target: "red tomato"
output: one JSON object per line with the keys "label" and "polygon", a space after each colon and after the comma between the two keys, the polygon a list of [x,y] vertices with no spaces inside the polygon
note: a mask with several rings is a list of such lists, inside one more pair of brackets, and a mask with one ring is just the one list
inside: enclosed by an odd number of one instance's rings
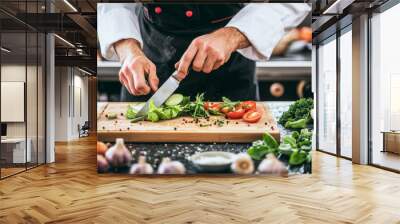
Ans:
{"label": "red tomato", "polygon": [[256,110],[256,102],[254,101],[245,101],[241,103],[240,105],[244,110],[245,108],[246,112],[252,110]]}
{"label": "red tomato", "polygon": [[255,123],[259,121],[261,117],[262,116],[260,112],[254,110],[250,110],[252,111],[249,111],[243,115],[243,120],[249,123]]}
{"label": "red tomato", "polygon": [[221,106],[221,104],[220,103],[212,102],[205,102],[204,104],[204,108],[207,110],[212,110],[219,111]]}
{"label": "red tomato", "polygon": [[245,113],[246,112],[245,109],[241,108],[236,108],[235,110],[231,111],[226,114],[229,119],[241,119]]}
{"label": "red tomato", "polygon": [[225,114],[229,113],[232,109],[232,108],[225,106],[226,107],[222,107],[220,111]]}

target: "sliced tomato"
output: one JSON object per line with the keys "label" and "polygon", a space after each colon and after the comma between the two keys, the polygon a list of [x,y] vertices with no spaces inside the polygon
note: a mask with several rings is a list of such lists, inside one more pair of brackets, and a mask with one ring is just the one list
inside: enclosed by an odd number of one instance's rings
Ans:
{"label": "sliced tomato", "polygon": [[221,112],[225,114],[229,113],[229,112],[233,109],[227,106],[223,107],[220,109]]}
{"label": "sliced tomato", "polygon": [[246,112],[245,109],[241,108],[237,108],[231,111],[226,114],[229,119],[241,119],[245,113]]}
{"label": "sliced tomato", "polygon": [[254,123],[258,122],[261,118],[262,117],[261,113],[255,110],[253,110],[246,112],[243,116],[243,120],[249,123]]}
{"label": "sliced tomato", "polygon": [[240,105],[244,110],[245,108],[246,112],[252,110],[256,110],[256,102],[254,101],[245,101],[241,103]]}
{"label": "sliced tomato", "polygon": [[221,103],[213,102],[205,102],[204,104],[204,108],[207,110],[212,110],[219,111],[221,106]]}

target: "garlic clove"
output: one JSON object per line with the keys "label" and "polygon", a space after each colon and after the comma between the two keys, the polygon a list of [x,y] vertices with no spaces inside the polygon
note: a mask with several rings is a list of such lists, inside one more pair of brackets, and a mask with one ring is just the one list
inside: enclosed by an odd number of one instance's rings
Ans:
{"label": "garlic clove", "polygon": [[274,154],[271,153],[266,156],[266,159],[263,160],[258,167],[258,172],[261,174],[268,174],[284,176],[288,176],[288,171],[285,165],[280,161],[276,158]]}
{"label": "garlic clove", "polygon": [[250,156],[246,153],[241,153],[237,155],[231,166],[232,171],[237,174],[252,174],[254,170],[254,164]]}
{"label": "garlic clove", "polygon": [[131,174],[152,174],[154,172],[152,166],[146,162],[146,157],[144,156],[140,156],[139,159],[138,163],[132,165],[129,172]]}
{"label": "garlic clove", "polygon": [[130,152],[126,147],[122,138],[117,138],[116,141],[115,145],[108,149],[105,154],[105,157],[110,164],[114,167],[123,167],[128,166],[132,159],[132,156]]}
{"label": "garlic clove", "polygon": [[158,170],[158,174],[185,174],[186,172],[186,170],[184,166],[181,162],[177,161],[171,161],[170,158],[166,157],[164,159],[163,157],[162,163],[159,165]]}
{"label": "garlic clove", "polygon": [[98,154],[97,157],[97,169],[99,173],[103,173],[108,171],[109,169],[109,165],[107,161],[104,157],[104,156]]}

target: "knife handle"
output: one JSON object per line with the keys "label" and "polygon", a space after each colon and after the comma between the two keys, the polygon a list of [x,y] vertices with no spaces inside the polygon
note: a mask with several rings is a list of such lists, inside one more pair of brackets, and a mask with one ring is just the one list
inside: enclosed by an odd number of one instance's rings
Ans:
{"label": "knife handle", "polygon": [[[183,80],[180,80],[177,76],[178,71],[176,69],[172,74],[171,76],[175,78],[178,82],[181,82]],[[189,74],[190,73],[193,71],[191,65],[188,70],[188,76]]]}
{"label": "knife handle", "polygon": [[179,82],[183,80],[180,80],[177,76],[178,72],[176,69],[172,74],[171,76],[176,80]]}

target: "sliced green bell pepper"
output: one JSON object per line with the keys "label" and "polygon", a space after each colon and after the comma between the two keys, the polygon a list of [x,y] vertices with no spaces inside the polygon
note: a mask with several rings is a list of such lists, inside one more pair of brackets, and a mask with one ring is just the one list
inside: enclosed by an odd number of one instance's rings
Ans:
{"label": "sliced green bell pepper", "polygon": [[294,121],[287,121],[285,125],[285,128],[292,129],[297,129],[306,128],[307,123],[307,119],[303,119],[305,118]]}
{"label": "sliced green bell pepper", "polygon": [[294,166],[303,164],[307,159],[308,153],[304,151],[300,150],[294,149],[292,154],[290,156],[289,161],[289,165],[293,165]]}
{"label": "sliced green bell pepper", "polygon": [[296,139],[289,135],[287,135],[283,137],[283,143],[288,144],[293,148],[297,148]]}
{"label": "sliced green bell pepper", "polygon": [[281,143],[279,147],[279,149],[278,147],[280,153],[286,155],[291,155],[293,151],[293,150],[290,144],[282,143]]}

